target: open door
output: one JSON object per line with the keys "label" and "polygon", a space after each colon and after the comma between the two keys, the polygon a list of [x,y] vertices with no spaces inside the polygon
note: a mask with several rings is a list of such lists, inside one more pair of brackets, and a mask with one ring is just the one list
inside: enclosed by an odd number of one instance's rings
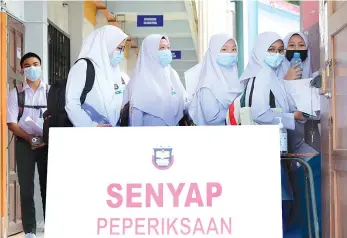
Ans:
{"label": "open door", "polygon": [[[7,22],[7,80],[9,91],[18,83],[23,82],[24,78],[21,72],[20,60],[23,55],[24,49],[24,25],[20,22],[9,16],[8,15]],[[22,230],[21,212],[20,203],[20,194],[15,158],[15,138],[13,138],[12,133],[8,130],[8,142],[11,142],[8,147],[8,191],[7,189],[8,197],[8,225],[7,234],[10,235],[21,232]]]}
{"label": "open door", "polygon": [[320,2],[320,6],[321,20],[320,18],[321,46],[322,72],[323,76],[321,94],[322,132],[323,174],[323,238],[347,238],[347,228],[346,224],[347,216],[347,115],[347,1],[325,1]]}

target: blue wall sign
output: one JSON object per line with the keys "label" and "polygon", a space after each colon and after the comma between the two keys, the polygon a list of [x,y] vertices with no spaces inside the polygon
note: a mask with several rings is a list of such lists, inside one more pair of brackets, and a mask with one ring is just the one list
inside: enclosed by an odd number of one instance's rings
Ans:
{"label": "blue wall sign", "polygon": [[164,25],[164,19],[163,15],[137,15],[137,27],[163,27]]}
{"label": "blue wall sign", "polygon": [[172,53],[172,58],[175,59],[182,59],[181,51],[171,51]]}

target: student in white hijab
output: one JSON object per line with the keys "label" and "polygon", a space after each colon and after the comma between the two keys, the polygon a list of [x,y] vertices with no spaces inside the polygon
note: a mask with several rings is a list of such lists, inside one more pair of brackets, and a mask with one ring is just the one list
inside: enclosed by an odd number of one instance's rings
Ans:
{"label": "student in white hijab", "polygon": [[238,61],[237,50],[237,43],[229,34],[220,33],[212,36],[209,43],[209,47],[204,57],[199,75],[199,81],[196,87],[196,91],[189,107],[189,115],[197,126],[212,125],[225,125],[226,113],[229,107],[233,102],[243,91],[244,85],[240,83],[238,76],[237,59]]}
{"label": "student in white hijab", "polygon": [[73,125],[77,127],[92,127],[97,126],[102,127],[107,126],[116,126],[118,122],[123,99],[123,95],[120,89],[122,83],[119,64],[123,58],[123,54],[125,43],[127,36],[124,32],[115,26],[107,25],[93,31],[84,40],[78,59],[85,58],[92,60],[95,70],[95,81],[92,90],[87,94],[85,103],[89,105],[108,120],[110,124],[99,124],[91,119],[83,109],[81,104],[80,99],[86,80],[86,74],[87,64],[85,60],[79,60],[70,70],[67,82],[66,93],[66,104],[65,108],[69,118]]}
{"label": "student in white hijab", "polygon": [[[286,53],[284,61],[278,69],[277,74],[279,78],[283,78],[285,80],[295,80],[301,78],[313,78],[319,74],[318,72],[312,72],[310,46],[307,37],[303,33],[299,32],[292,32],[287,35],[284,39],[284,45],[286,49]],[[318,127],[319,120],[309,119],[305,124],[305,128],[302,127],[301,129],[305,135],[305,141],[314,148],[319,151],[320,149],[320,135]],[[300,68],[290,67],[290,63],[295,53],[299,53],[302,61],[302,69]],[[316,118],[319,119],[319,117]]]}
{"label": "student in white hijab", "polygon": [[[284,127],[288,130],[289,144],[289,153],[316,153],[313,149],[304,142],[303,135],[299,135],[294,132],[296,126],[306,121],[301,112],[297,111],[294,100],[287,92],[284,86],[283,80],[277,77],[275,72],[284,60],[285,54],[284,45],[282,39],[278,34],[271,32],[267,32],[259,35],[257,39],[249,62],[244,72],[241,77],[241,81],[247,82],[246,95],[246,102],[251,102],[251,112],[253,120],[260,124],[265,124],[275,125],[279,123],[280,117]],[[282,200],[284,231],[288,221],[291,204],[293,199],[292,190],[287,177],[286,171],[282,168]],[[281,108],[283,112],[274,112],[270,107],[270,97],[271,93],[273,94],[276,108]]]}
{"label": "student in white hijab", "polygon": [[130,101],[130,126],[176,126],[183,117],[187,98],[186,92],[176,71],[171,67],[172,55],[170,49],[169,37],[161,35],[154,34],[148,36],[143,40],[140,52],[137,61],[134,74],[129,83],[128,90]]}

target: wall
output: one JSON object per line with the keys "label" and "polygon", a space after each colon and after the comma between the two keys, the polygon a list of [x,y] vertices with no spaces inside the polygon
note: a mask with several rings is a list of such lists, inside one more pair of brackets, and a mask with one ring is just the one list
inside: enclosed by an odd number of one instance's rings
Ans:
{"label": "wall", "polygon": [[13,0],[5,0],[6,5],[7,13],[13,16],[19,20],[24,21],[24,3],[23,1]]}
{"label": "wall", "polygon": [[66,34],[68,35],[69,33],[69,28],[68,23],[69,21],[68,6],[63,6],[63,2],[61,1],[48,1],[48,17],[49,21],[55,25],[55,26]]}
{"label": "wall", "polygon": [[295,14],[285,10],[280,9],[275,6],[275,7],[259,2],[258,5],[258,32],[259,34],[264,32],[269,31],[277,32],[281,37],[285,37],[288,33],[296,31],[300,31],[300,17],[299,12]]}

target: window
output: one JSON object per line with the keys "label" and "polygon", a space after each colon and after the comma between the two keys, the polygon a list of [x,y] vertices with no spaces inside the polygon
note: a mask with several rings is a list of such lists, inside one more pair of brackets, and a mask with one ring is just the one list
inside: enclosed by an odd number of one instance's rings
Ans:
{"label": "window", "polygon": [[50,23],[48,29],[48,42],[49,76],[49,84],[52,84],[58,80],[66,79],[70,68],[70,39],[63,33]]}

